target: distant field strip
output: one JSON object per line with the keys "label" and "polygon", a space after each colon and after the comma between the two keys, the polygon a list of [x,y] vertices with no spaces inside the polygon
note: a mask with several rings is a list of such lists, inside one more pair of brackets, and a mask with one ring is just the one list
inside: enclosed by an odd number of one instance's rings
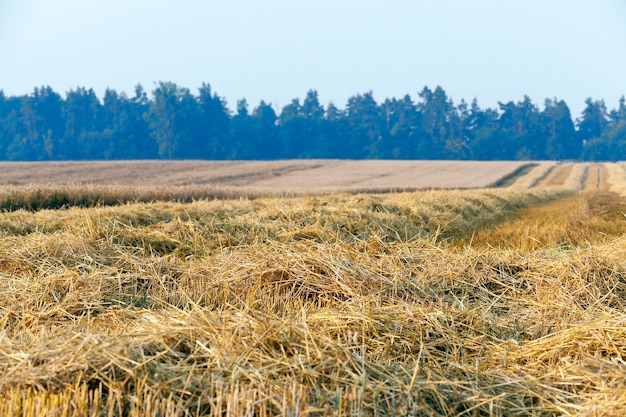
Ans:
{"label": "distant field strip", "polygon": [[252,193],[277,194],[283,193],[303,194],[337,192],[408,190],[439,188],[474,188],[487,187],[527,164],[517,161],[405,161],[371,160],[350,161],[342,160],[291,160],[287,161],[108,161],[86,162],[0,162],[0,185],[54,185],[77,184],[114,185],[150,187],[154,186],[236,188]]}
{"label": "distant field strip", "polygon": [[528,165],[522,162],[430,161],[351,161],[329,160],[297,160],[296,161],[131,161],[0,163],[0,210],[27,210],[56,209],[64,207],[90,207],[100,205],[116,205],[131,202],[173,201],[184,202],[205,199],[220,199],[272,197],[337,193],[393,192],[438,189],[460,189],[488,187]]}

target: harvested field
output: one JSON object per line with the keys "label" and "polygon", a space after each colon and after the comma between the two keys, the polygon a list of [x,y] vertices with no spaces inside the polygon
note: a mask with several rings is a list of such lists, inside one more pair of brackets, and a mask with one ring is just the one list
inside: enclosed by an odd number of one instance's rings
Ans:
{"label": "harvested field", "polygon": [[[608,164],[565,164],[546,168],[541,165],[535,168],[535,173],[531,172],[526,177],[537,176],[536,172],[541,172],[539,180],[528,181],[522,177],[513,185],[519,187],[522,183],[532,189],[552,189],[559,187],[579,192],[562,198],[555,199],[544,204],[528,206],[520,210],[518,216],[496,227],[491,227],[478,231],[471,236],[473,246],[480,244],[526,250],[547,247],[566,247],[575,246],[585,242],[595,244],[623,236],[626,232],[625,200],[611,190],[610,173],[613,168],[618,176],[620,165]],[[465,245],[470,238],[458,236]]]}
{"label": "harvested field", "polygon": [[480,162],[474,161],[382,161],[378,160],[358,161],[334,160],[288,160],[282,161],[111,161],[85,162],[0,162],[0,185],[44,185],[85,184],[150,187],[159,186],[185,186],[235,187],[245,192],[305,194],[325,192],[408,190],[439,188],[472,188],[487,187],[528,163],[515,161]]}
{"label": "harvested field", "polygon": [[107,416],[273,416],[372,415],[496,416],[619,415],[626,414],[626,239],[626,202],[618,194],[626,184],[623,166],[615,164],[576,164],[534,168],[508,188],[303,196],[294,197],[130,203],[114,206],[0,213],[0,415]]}
{"label": "harvested field", "polygon": [[573,163],[556,167],[548,172],[546,176],[539,180],[534,186],[537,187],[562,186],[565,182],[570,176],[574,167]]}

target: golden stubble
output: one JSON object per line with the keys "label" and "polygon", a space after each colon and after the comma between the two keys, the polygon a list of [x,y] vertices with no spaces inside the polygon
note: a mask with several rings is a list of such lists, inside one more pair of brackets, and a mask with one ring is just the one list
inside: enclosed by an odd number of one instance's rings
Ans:
{"label": "golden stubble", "polygon": [[545,240],[536,245],[503,245],[477,238],[482,233],[506,229],[510,241],[558,234],[547,221],[532,227],[518,219],[548,218],[565,209],[585,212],[585,221],[618,222],[605,214],[622,206],[612,193],[585,192],[593,180],[588,169],[572,167],[562,183],[543,187],[378,194],[339,194],[309,197],[133,203],[118,206],[6,212],[0,216],[0,415],[18,416],[325,415],[619,415],[624,412],[624,380],[626,269],[626,240],[620,233],[597,234],[601,227],[573,227],[566,218],[556,226],[581,232],[578,239]]}

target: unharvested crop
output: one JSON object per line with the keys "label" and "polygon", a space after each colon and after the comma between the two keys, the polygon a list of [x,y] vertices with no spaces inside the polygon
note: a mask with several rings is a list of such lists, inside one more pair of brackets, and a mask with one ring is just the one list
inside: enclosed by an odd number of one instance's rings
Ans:
{"label": "unharvested crop", "polygon": [[[617,216],[624,202],[611,193],[596,194],[591,186],[593,166],[573,166],[560,182],[521,189],[516,188],[376,194],[336,194],[323,196],[126,203],[121,205],[32,211],[17,210],[0,214],[0,415],[129,415],[146,416],[195,415],[221,416],[320,415],[621,415],[625,411],[626,293],[626,230]],[[539,209],[551,214],[574,207],[581,209],[565,219],[569,240],[546,226],[525,229]],[[541,244],[527,245],[530,238]]]}

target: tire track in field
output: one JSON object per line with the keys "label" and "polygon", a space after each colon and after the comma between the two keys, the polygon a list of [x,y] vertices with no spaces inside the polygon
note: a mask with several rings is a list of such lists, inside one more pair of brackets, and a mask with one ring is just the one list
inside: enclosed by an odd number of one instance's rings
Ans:
{"label": "tire track in field", "polygon": [[[508,248],[516,250],[534,250],[547,247],[573,247],[601,242],[626,235],[626,220],[623,213],[626,213],[626,199],[616,193],[609,191],[608,170],[605,164],[593,164],[588,166],[582,180],[580,191],[542,204],[522,208],[518,211],[511,214],[510,220],[478,230],[470,236],[462,236],[453,244],[463,246],[470,245],[475,246]],[[554,168],[545,178],[538,182],[537,187],[565,186],[574,174],[572,165],[562,165]]]}
{"label": "tire track in field", "polygon": [[610,192],[610,184],[607,180],[609,176],[608,170],[605,164],[595,164],[589,167],[586,179],[583,185],[583,191]]}

